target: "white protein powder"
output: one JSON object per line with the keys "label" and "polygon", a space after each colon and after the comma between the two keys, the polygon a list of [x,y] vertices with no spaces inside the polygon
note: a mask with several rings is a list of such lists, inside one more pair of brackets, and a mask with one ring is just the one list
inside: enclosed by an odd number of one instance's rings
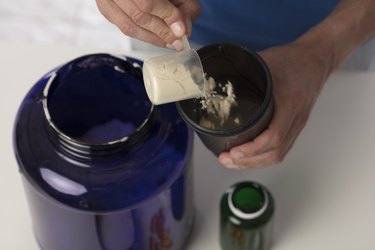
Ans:
{"label": "white protein powder", "polygon": [[221,129],[232,128],[240,123],[241,120],[238,114],[231,115],[232,108],[238,106],[232,83],[229,81],[224,84],[215,82],[214,78],[207,76],[204,77],[204,83],[197,84],[202,78],[202,72],[200,68],[193,66],[190,70],[182,63],[172,61],[169,61],[158,64],[154,63],[150,66],[147,64],[144,65],[143,72],[145,85],[148,96],[152,103],[156,105],[166,103],[197,97],[201,97],[201,107],[204,112],[198,123],[203,127],[211,129]]}
{"label": "white protein powder", "polygon": [[191,70],[187,69],[183,64],[170,61],[162,63],[159,65],[153,65],[152,68],[148,68],[146,64],[144,67],[144,79],[147,93],[150,99],[153,104],[161,104],[202,96],[203,93],[194,79],[199,79],[199,75],[202,71],[197,67],[192,66]]}
{"label": "white protein powder", "polygon": [[[205,115],[202,116],[199,122],[200,126],[212,129],[226,129],[228,122],[233,126],[233,122],[238,125],[240,122],[240,118],[235,114],[231,117],[231,112],[232,108],[238,105],[232,84],[229,80],[226,84],[217,83],[212,77],[206,77],[204,96],[201,102],[202,108],[205,112]],[[217,90],[219,87],[220,93]],[[232,121],[228,120],[231,119]]]}

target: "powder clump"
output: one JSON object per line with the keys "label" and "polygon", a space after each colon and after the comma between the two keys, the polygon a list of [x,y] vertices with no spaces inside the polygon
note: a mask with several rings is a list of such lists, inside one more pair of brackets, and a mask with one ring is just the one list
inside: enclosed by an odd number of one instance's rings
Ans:
{"label": "powder clump", "polygon": [[205,84],[204,95],[200,101],[201,107],[203,114],[199,122],[199,124],[203,127],[210,129],[218,130],[232,128],[239,124],[240,124],[240,118],[237,114],[231,115],[231,112],[234,107],[238,106],[235,93],[233,88],[233,84],[229,81],[225,83],[217,83],[214,78],[206,75],[206,80]]}

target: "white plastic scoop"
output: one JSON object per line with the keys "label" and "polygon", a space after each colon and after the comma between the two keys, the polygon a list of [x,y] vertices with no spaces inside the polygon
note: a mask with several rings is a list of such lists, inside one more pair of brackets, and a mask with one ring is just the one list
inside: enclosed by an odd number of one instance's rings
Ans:
{"label": "white plastic scoop", "polygon": [[182,51],[151,58],[144,61],[143,70],[143,77],[146,91],[151,102],[156,105],[166,103],[172,102],[203,96],[205,78],[201,61],[196,51],[190,47],[189,43],[185,35],[182,39],[184,48]]}

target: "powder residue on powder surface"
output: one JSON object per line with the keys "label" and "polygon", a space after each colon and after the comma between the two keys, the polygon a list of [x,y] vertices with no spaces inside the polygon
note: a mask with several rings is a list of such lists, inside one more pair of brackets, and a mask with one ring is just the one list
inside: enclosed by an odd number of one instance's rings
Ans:
{"label": "powder residue on powder surface", "polygon": [[225,83],[217,83],[213,77],[206,76],[206,80],[205,87],[204,96],[200,101],[202,110],[204,111],[204,115],[200,118],[199,124],[203,127],[211,129],[225,129],[240,124],[240,117],[235,114],[231,115],[232,109],[238,105],[234,91],[233,85],[229,80]]}

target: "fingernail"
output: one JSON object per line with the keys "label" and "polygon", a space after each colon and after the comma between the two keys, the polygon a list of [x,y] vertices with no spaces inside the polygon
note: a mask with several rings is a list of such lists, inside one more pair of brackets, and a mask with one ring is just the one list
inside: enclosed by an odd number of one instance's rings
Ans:
{"label": "fingernail", "polygon": [[232,154],[233,158],[238,159],[244,158],[244,154],[241,152],[236,152]]}
{"label": "fingernail", "polygon": [[168,43],[168,44],[165,45],[166,47],[170,49],[175,50],[174,46]]}
{"label": "fingernail", "polygon": [[235,165],[225,165],[226,168],[231,169],[235,169],[239,170],[239,166]]}
{"label": "fingernail", "polygon": [[184,35],[184,31],[183,24],[179,21],[175,22],[170,25],[170,27],[175,36],[180,37]]}
{"label": "fingernail", "polygon": [[223,158],[221,160],[221,164],[222,164],[227,168],[234,169],[238,169],[239,167],[233,163],[232,159],[228,157]]}
{"label": "fingernail", "polygon": [[172,42],[172,45],[175,50],[180,51],[183,49],[183,45],[181,40],[176,40]]}

